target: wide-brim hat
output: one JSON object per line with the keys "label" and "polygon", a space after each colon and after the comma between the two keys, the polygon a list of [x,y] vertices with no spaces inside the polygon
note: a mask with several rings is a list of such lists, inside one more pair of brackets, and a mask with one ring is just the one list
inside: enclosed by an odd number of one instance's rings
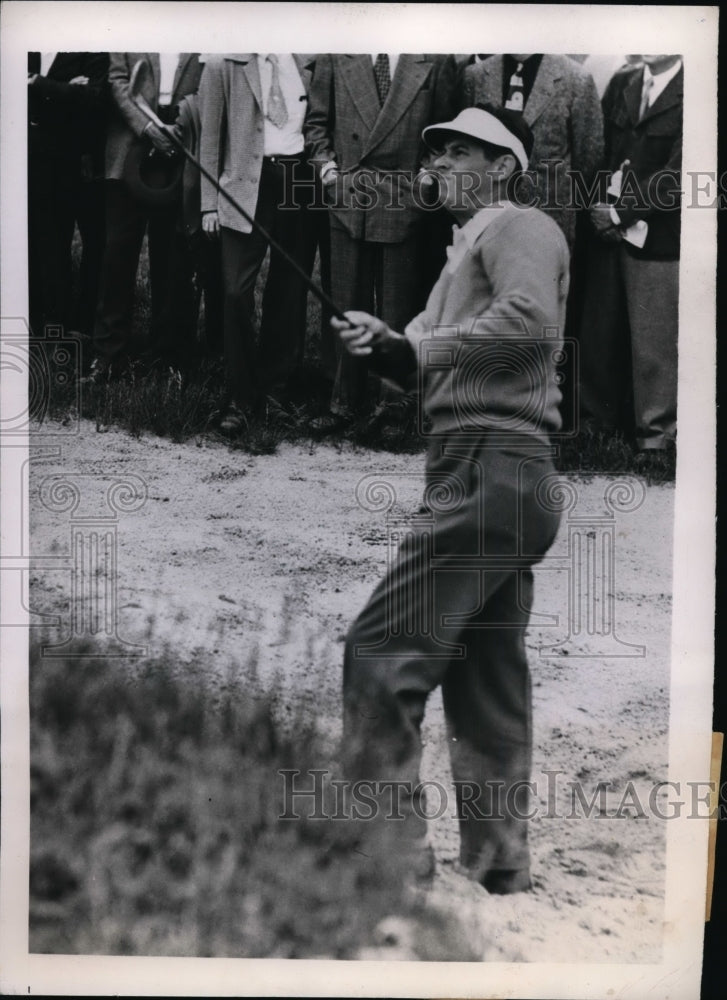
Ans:
{"label": "wide-brim hat", "polygon": [[458,134],[510,150],[518,161],[522,170],[527,170],[529,161],[523,141],[493,114],[480,108],[472,107],[463,110],[453,120],[428,126],[422,132],[423,141],[434,152],[440,151],[447,140],[452,134]]}
{"label": "wide-brim hat", "polygon": [[180,197],[184,164],[183,159],[177,152],[170,156],[155,149],[147,140],[133,144],[125,159],[123,176],[130,193],[140,202],[151,207],[168,205]]}

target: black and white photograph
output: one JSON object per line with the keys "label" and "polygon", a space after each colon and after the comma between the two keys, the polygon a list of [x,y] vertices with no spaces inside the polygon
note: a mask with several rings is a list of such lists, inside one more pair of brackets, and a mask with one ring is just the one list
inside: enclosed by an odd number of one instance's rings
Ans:
{"label": "black and white photograph", "polygon": [[717,171],[717,7],[472,4],[9,2],[2,3],[0,211],[2,215],[0,624],[3,788],[0,923],[3,994],[236,995],[699,998],[703,935],[712,896],[707,852],[719,812],[719,753],[712,736],[715,474],[716,218],[724,194]]}

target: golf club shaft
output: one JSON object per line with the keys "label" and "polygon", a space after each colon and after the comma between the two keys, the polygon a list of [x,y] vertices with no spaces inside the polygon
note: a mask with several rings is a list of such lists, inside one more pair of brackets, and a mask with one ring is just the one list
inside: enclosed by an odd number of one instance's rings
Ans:
{"label": "golf club shaft", "polygon": [[337,318],[350,326],[350,322],[323,289],[314,281],[294,258],[272,237],[260,223],[256,220],[222,187],[217,179],[189,151],[175,134],[173,130],[166,128],[141,94],[131,94],[131,98],[137,107],[149,120],[162,129],[177,150],[181,152],[200,172],[227,202],[240,213],[243,217],[294,270],[323,305]]}

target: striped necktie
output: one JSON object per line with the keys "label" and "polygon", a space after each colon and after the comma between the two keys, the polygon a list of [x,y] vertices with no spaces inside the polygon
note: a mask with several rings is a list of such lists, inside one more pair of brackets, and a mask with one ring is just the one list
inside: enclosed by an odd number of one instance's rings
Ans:
{"label": "striped necktie", "polygon": [[639,121],[643,118],[649,108],[651,91],[654,84],[653,76],[650,75],[644,79],[642,89],[641,101],[639,115]]}
{"label": "striped necktie", "polygon": [[271,63],[272,71],[271,84],[268,97],[267,108],[267,117],[275,127],[282,128],[288,121],[288,113],[280,81],[279,63],[277,55],[271,54],[267,56],[267,61]]}

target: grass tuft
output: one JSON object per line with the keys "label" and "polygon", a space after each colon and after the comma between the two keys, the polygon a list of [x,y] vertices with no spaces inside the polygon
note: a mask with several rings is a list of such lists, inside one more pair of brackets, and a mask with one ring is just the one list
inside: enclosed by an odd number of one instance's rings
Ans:
{"label": "grass tuft", "polygon": [[[37,646],[32,650],[30,677],[31,733],[31,790],[30,939],[32,952],[131,955],[351,958],[372,939],[375,927],[385,915],[414,913],[403,894],[400,873],[385,855],[364,868],[356,852],[356,833],[350,823],[326,819],[284,820],[284,784],[279,770],[323,768],[333,775],[335,767],[315,731],[300,718],[284,728],[275,719],[272,696],[261,692],[248,670],[223,672],[201,658],[185,664],[168,651],[140,667],[115,661],[42,659]],[[325,791],[326,813],[336,813],[329,783]]]}

